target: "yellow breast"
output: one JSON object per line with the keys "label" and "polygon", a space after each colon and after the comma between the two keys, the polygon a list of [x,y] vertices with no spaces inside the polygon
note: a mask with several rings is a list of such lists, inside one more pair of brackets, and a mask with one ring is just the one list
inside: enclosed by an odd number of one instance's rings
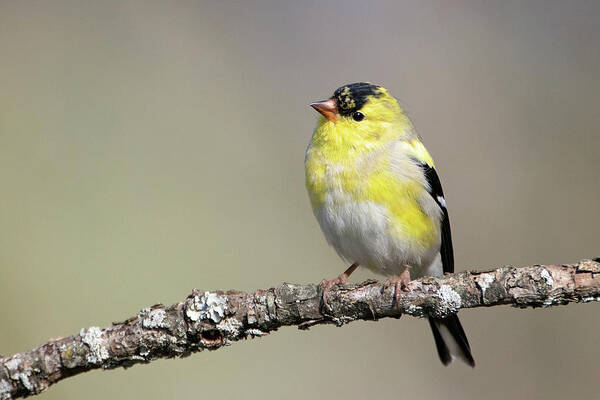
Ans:
{"label": "yellow breast", "polygon": [[391,168],[390,155],[381,150],[377,156],[370,154],[340,154],[341,150],[319,145],[308,150],[306,161],[306,184],[313,208],[316,210],[320,207],[330,207],[334,210],[342,202],[370,202],[384,206],[389,216],[389,233],[402,240],[416,241],[418,245],[427,248],[435,243],[439,235],[437,223],[424,213],[419,201],[424,192],[423,185],[418,181],[402,178]]}

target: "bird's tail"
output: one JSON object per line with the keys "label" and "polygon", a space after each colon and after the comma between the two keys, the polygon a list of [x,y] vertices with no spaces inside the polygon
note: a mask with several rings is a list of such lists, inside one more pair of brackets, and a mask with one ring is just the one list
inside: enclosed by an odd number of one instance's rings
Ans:
{"label": "bird's tail", "polygon": [[459,358],[472,367],[474,367],[475,363],[471,353],[470,345],[464,331],[456,314],[442,319],[429,318],[429,322],[433,333],[439,357],[443,364],[447,365],[452,362],[455,358]]}

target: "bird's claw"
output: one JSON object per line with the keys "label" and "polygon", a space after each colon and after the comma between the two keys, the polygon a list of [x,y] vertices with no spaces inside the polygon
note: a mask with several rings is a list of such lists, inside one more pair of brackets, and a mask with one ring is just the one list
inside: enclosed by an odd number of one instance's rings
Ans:
{"label": "bird's claw", "polygon": [[354,263],[343,273],[337,277],[333,279],[329,280],[325,280],[325,279],[320,282],[319,286],[323,288],[321,300],[322,300],[322,305],[325,306],[327,305],[327,296],[329,291],[333,286],[337,285],[341,285],[346,284],[348,280],[350,275],[355,271],[359,264]]}
{"label": "bird's claw", "polygon": [[327,299],[328,293],[331,288],[336,285],[342,285],[346,283],[348,279],[349,278],[342,276],[344,275],[341,275],[331,280],[327,280],[323,279],[320,283],[319,286],[323,288],[322,295],[322,305],[325,306],[327,305]]}
{"label": "bird's claw", "polygon": [[399,303],[399,296],[400,292],[409,292],[408,286],[411,280],[410,275],[410,267],[407,265],[405,269],[399,276],[393,277],[386,281],[386,287],[394,284],[394,290],[392,308],[398,307]]}

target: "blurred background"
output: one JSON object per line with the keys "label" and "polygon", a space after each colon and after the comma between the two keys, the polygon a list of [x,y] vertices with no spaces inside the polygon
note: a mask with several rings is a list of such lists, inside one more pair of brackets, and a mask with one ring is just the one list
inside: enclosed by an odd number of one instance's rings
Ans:
{"label": "blurred background", "polygon": [[[437,162],[450,210],[458,270],[541,263],[566,263],[600,255],[599,181],[600,109],[600,3],[596,1],[437,1],[307,1],[301,2],[163,1],[0,1],[0,355],[31,349],[49,338],[78,333],[81,327],[109,325],[157,302],[169,304],[182,300],[193,288],[254,290],[287,282],[315,282],[338,275],[346,267],[326,243],[311,212],[304,186],[303,157],[318,115],[306,104],[328,97],[341,84],[364,80],[383,85],[400,99]],[[426,321],[411,318],[354,323],[343,328],[317,327],[305,333],[290,327],[270,336],[177,360],[163,360],[125,370],[96,371],[63,381],[39,397],[44,399],[167,398],[213,397],[232,399],[377,398],[470,399],[597,397],[600,319],[598,303],[534,310],[499,307],[460,312],[478,364],[474,371],[458,363],[446,369],[439,363]],[[356,282],[373,276],[362,270],[351,280]]]}

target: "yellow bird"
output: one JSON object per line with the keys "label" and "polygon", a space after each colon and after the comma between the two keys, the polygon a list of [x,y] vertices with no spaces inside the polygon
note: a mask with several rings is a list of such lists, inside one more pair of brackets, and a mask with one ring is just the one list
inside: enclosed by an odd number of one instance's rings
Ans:
{"label": "yellow bird", "polygon": [[[352,272],[360,265],[380,274],[392,277],[390,281],[397,289],[405,289],[410,277],[439,276],[454,270],[453,252],[448,214],[442,188],[431,157],[416,133],[411,122],[393,97],[381,86],[361,82],[346,85],[337,89],[331,98],[310,105],[322,114],[307,150],[305,161],[306,185],[314,213],[328,242],[350,266],[344,273],[332,280],[324,282],[323,299],[325,303],[327,292],[333,285],[345,283]],[[429,318],[439,356],[443,364],[448,365],[456,356],[474,367],[474,362],[468,341],[456,314],[444,319]]]}

